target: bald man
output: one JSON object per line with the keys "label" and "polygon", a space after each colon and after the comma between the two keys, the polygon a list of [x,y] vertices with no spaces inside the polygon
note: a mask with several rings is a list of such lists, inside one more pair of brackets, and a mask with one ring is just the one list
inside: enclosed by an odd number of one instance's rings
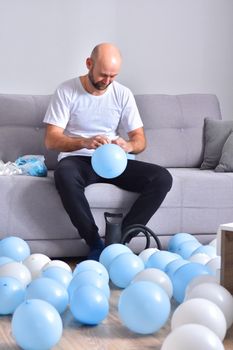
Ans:
{"label": "bald man", "polygon": [[[128,159],[126,170],[119,176],[111,179],[102,178],[95,173],[91,165],[91,156],[94,150],[103,144],[114,143],[123,148],[125,152],[136,154],[144,150],[146,146],[143,124],[132,93],[128,88],[115,81],[121,66],[122,58],[118,48],[109,43],[103,43],[96,46],[86,60],[87,74],[62,83],[57,89],[48,108],[44,121],[47,125],[46,129],[45,144],[47,148],[59,151],[58,164],[54,173],[55,184],[65,209],[79,234],[86,242],[90,249],[88,259],[98,260],[104,246],[84,192],[86,186],[95,183],[108,183],[113,184],[123,189],[139,193],[139,196],[124,218],[122,224],[122,231],[126,230],[127,226],[134,224],[141,224],[145,225],[160,206],[172,185],[172,177],[166,169],[157,165]],[[118,127],[123,127],[128,137],[124,139],[118,135]]]}

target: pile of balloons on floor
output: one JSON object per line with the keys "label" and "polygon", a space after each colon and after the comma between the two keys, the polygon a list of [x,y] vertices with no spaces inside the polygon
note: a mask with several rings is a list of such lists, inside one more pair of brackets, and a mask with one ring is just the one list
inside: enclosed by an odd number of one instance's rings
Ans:
{"label": "pile of balloons on floor", "polygon": [[113,244],[106,247],[101,254],[99,261],[88,260],[78,263],[73,271],[67,263],[61,260],[51,260],[48,256],[38,253],[31,254],[29,244],[19,237],[6,237],[0,241],[0,316],[12,315],[11,324],[11,331],[15,341],[22,349],[41,350],[48,350],[54,346],[60,341],[63,331],[63,323],[62,318],[65,312],[71,312],[73,318],[80,325],[98,325],[107,318],[109,313],[110,285],[120,290],[118,305],[118,315],[123,327],[134,333],[146,335],[155,334],[169,322],[171,330],[163,342],[161,350],[174,350],[174,343],[177,350],[224,350],[223,342],[227,331],[233,323],[233,298],[229,291],[219,284],[220,257],[216,253],[216,239],[206,245],[202,245],[193,235],[186,233],[176,233],[169,241],[167,250],[159,250],[155,248],[147,248],[137,255],[127,246],[120,244]]}

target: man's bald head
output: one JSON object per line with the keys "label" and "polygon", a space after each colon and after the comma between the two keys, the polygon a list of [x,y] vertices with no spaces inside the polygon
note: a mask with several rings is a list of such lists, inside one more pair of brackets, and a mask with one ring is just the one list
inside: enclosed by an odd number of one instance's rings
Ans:
{"label": "man's bald head", "polygon": [[121,66],[121,53],[117,47],[110,43],[101,43],[94,48],[92,52],[90,57],[86,60],[87,67],[89,71],[88,76],[89,80],[95,89],[104,91],[108,87],[118,74]]}
{"label": "man's bald head", "polygon": [[110,43],[101,43],[94,48],[91,54],[91,58],[95,61],[109,60],[111,60],[116,63],[121,63],[121,54],[118,48],[112,44]]}

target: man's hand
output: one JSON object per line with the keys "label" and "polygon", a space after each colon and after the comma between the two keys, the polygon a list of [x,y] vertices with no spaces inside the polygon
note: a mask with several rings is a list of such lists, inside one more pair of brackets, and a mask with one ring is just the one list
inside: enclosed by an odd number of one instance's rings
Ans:
{"label": "man's hand", "polygon": [[132,147],[130,147],[130,142],[128,142],[121,137],[116,138],[118,139],[112,140],[112,143],[117,145],[121,147],[125,152],[130,152],[132,151]]}
{"label": "man's hand", "polygon": [[145,149],[146,145],[146,141],[143,128],[138,128],[128,133],[129,140],[126,141],[126,140],[121,137],[116,138],[118,139],[112,140],[112,143],[119,145],[124,151],[128,153],[132,153],[136,154],[141,152]]}
{"label": "man's hand", "polygon": [[92,136],[94,137],[84,139],[84,148],[91,149],[95,149],[102,145],[111,143],[110,139],[104,135],[95,135],[97,136]]}
{"label": "man's hand", "polygon": [[98,135],[88,138],[80,136],[72,137],[64,134],[64,129],[56,126],[48,124],[46,130],[45,140],[45,144],[48,149],[53,149],[62,152],[70,152],[82,149],[83,148],[91,149],[95,149],[102,145],[107,144],[111,142],[107,136],[103,135]]}

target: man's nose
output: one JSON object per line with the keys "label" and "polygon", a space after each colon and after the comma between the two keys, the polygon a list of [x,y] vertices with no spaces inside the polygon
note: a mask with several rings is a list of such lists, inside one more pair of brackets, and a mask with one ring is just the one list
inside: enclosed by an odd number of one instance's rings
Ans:
{"label": "man's nose", "polygon": [[104,84],[106,84],[106,85],[110,83],[111,81],[111,77],[105,77],[103,80]]}

